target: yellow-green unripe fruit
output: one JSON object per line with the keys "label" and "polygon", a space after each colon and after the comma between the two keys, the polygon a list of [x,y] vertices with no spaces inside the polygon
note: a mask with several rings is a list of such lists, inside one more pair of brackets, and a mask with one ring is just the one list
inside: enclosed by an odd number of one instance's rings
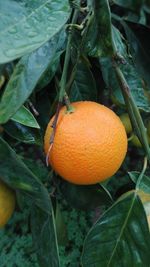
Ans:
{"label": "yellow-green unripe fruit", "polygon": [[[134,146],[138,148],[141,148],[142,146],[141,142],[140,142],[138,137],[134,134],[132,137],[131,141]],[[148,144],[149,143],[150,145],[150,135],[149,137],[147,133]]]}
{"label": "yellow-green unripe fruit", "polygon": [[143,192],[142,190],[138,190],[138,192],[137,192],[144,206],[144,207],[146,214],[149,227],[150,230],[150,194],[148,193]]}
{"label": "yellow-green unripe fruit", "polygon": [[15,193],[12,189],[5,184],[1,179],[0,181],[0,228],[4,227],[5,226],[12,215],[14,211],[15,207],[16,200]]}
{"label": "yellow-green unripe fruit", "polygon": [[138,137],[134,134],[132,137],[131,141],[134,146],[139,148],[143,147],[142,146],[141,142],[140,142]]}
{"label": "yellow-green unripe fruit", "polygon": [[132,127],[130,119],[128,113],[123,113],[120,117],[121,120],[125,128],[127,134],[130,134],[132,131]]}

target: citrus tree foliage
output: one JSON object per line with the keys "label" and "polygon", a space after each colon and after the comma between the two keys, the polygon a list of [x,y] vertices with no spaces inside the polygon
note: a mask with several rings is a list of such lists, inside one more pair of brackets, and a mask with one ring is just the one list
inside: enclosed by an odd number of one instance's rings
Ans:
{"label": "citrus tree foliage", "polygon": [[[148,267],[150,263],[149,256],[150,240],[148,220],[150,224],[150,181],[150,170],[149,166],[150,158],[150,49],[150,6],[149,1],[91,0],[76,1],[46,0],[28,1],[6,0],[0,2],[0,11],[1,15],[0,24],[0,178],[16,192],[17,198],[17,205],[16,210],[26,211],[27,219],[22,222],[30,225],[28,231],[33,234],[29,238],[30,249],[33,241],[34,249],[34,257],[30,260],[32,266],[47,267],[62,267],[62,247],[67,260],[71,244],[81,244],[74,248],[75,262],[65,261],[66,266],[100,267],[118,267],[129,266]],[[119,116],[124,113],[128,113],[132,124],[132,132],[129,136],[129,146],[127,155],[123,165],[116,174],[104,183],[89,186],[82,186],[74,185],[64,181],[54,173],[51,169],[47,169],[45,157],[43,151],[43,141],[45,130],[51,116],[55,113],[60,95],[61,76],[67,61],[65,89],[71,101],[89,100],[104,104],[115,111]],[[88,218],[89,225],[82,229],[83,236],[77,235],[78,242],[75,238],[76,232],[69,225],[70,241],[67,235],[67,221],[63,220],[61,204],[65,202],[66,214],[72,214],[72,208],[77,209],[80,217],[80,210],[91,212]],[[139,149],[132,144],[132,134],[137,135],[141,143]],[[4,250],[0,256],[0,265],[4,264]],[[1,234],[3,240],[1,244],[7,245],[8,241],[3,239],[7,232]],[[81,229],[86,224],[82,213]],[[28,259],[22,266],[29,266]],[[147,195],[142,202],[143,193]],[[28,233],[26,228],[22,235]],[[16,231],[14,225],[11,231]],[[71,221],[73,226],[73,216]],[[15,219],[12,223],[17,223]],[[42,169],[40,165],[42,161]]]}

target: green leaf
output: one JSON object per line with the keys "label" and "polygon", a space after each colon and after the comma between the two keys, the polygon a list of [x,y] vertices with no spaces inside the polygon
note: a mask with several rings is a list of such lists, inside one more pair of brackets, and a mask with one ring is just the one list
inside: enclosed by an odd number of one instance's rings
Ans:
{"label": "green leaf", "polygon": [[[121,64],[120,67],[127,81],[133,97],[138,107],[146,112],[150,112],[150,108],[149,103],[146,97],[145,97],[141,78],[137,72],[134,65],[133,64],[127,53],[126,48],[121,35],[119,31],[114,26],[113,29],[113,37],[118,54],[124,58],[125,58],[126,62],[126,64]],[[116,101],[123,105],[124,105],[124,102],[122,94],[120,90],[120,87],[117,79],[116,76],[112,62],[110,58],[100,58],[100,62],[102,70],[103,77],[106,84],[111,90],[112,97],[113,96],[116,100]]]}
{"label": "green leaf", "polygon": [[150,77],[149,72],[150,74],[150,48],[149,50],[150,44],[150,39],[146,37],[150,35],[150,28],[136,23],[125,21],[123,24],[129,43],[131,51],[132,56],[136,66],[137,70],[141,76],[147,83],[150,88]]}
{"label": "green leaf", "polygon": [[[115,200],[119,198],[122,194],[131,190],[135,188],[135,187],[134,183],[133,183],[128,175],[124,175],[124,174],[118,172],[118,173],[113,176],[109,179],[103,182],[103,183],[106,188],[110,193],[112,197]],[[125,170],[127,167],[128,166],[124,166]]]}
{"label": "green leaf", "polygon": [[61,32],[59,32],[59,38],[55,36],[56,41],[55,41],[53,45],[55,49],[55,44],[57,49],[54,53],[52,58],[48,66],[44,72],[43,73],[36,87],[37,91],[41,90],[42,89],[50,83],[56,72],[58,68],[58,66],[60,62],[60,58],[65,49],[67,37],[66,33],[64,29],[63,28]]}
{"label": "green leaf", "polygon": [[97,207],[104,206],[109,206],[112,204],[112,200],[110,195],[109,193],[103,186],[99,185],[89,185],[84,186],[80,185],[76,185],[69,183],[65,181],[62,181],[60,185],[60,189],[63,195],[67,201],[72,207],[83,210],[88,210],[93,209]]}
{"label": "green leaf", "polygon": [[[50,176],[48,168],[46,167],[44,162],[41,159],[35,160],[36,158],[37,157],[35,153],[34,148],[33,150],[30,154],[30,157],[27,158],[27,157],[23,159],[24,162],[27,167],[31,170],[33,174],[39,178],[41,182],[42,181],[45,184],[50,181]],[[53,191],[53,188],[51,188],[51,191]],[[32,159],[31,157],[32,154]],[[35,158],[33,158],[34,156]]]}
{"label": "green leaf", "polygon": [[0,175],[3,180],[13,188],[18,190],[26,197],[26,202],[30,201],[31,211],[32,222],[31,226],[31,230],[33,234],[33,240],[37,250],[37,254],[39,263],[39,266],[55,267],[59,267],[59,262],[57,244],[56,235],[53,212],[51,201],[47,190],[40,181],[37,176],[34,175],[12,149],[4,140],[0,138]]}
{"label": "green leaf", "polygon": [[31,144],[42,145],[42,139],[39,130],[31,128],[24,126],[19,123],[11,121],[3,125],[4,128],[7,134],[12,137],[19,141],[20,141],[27,144]]}
{"label": "green leaf", "polygon": [[91,229],[86,238],[83,249],[82,264],[83,267],[121,267],[126,266],[130,267],[137,266],[141,267],[145,266],[149,267],[149,258],[150,236],[145,212],[142,204],[139,198],[133,194],[130,194],[130,196],[126,197],[121,200],[117,202],[108,210],[107,210]]}
{"label": "green leaf", "polygon": [[109,4],[107,0],[103,0],[99,1],[100,0],[95,0],[93,1],[89,1],[89,7],[92,14],[90,18],[89,19],[89,24],[86,35],[85,40],[85,50],[88,54],[90,56],[95,57],[112,55],[113,51],[112,47],[111,34],[111,22]]}
{"label": "green leaf", "polygon": [[56,68],[52,65],[56,63],[56,59],[60,53],[61,47],[59,37],[61,36],[57,35],[43,46],[34,52],[28,55],[23,57],[18,63],[15,68],[13,73],[7,85],[1,100],[0,105],[0,123],[5,123],[13,116],[26,100],[30,95],[41,78],[47,70],[51,70],[53,75]]}
{"label": "green leaf", "polygon": [[[150,194],[150,177],[146,176],[148,175],[143,175],[143,177],[138,187],[138,188],[146,193]],[[134,171],[130,172],[128,172],[128,173],[130,177],[134,183],[137,183],[138,178],[140,174],[140,172]]]}
{"label": "green leaf", "polygon": [[38,128],[39,130],[40,127],[33,115],[25,106],[21,106],[17,112],[11,117],[11,121],[12,120],[19,123],[29,127],[36,128]]}
{"label": "green leaf", "polygon": [[64,218],[62,213],[60,204],[57,202],[56,208],[56,212],[55,219],[56,228],[58,243],[60,246],[64,246],[66,245],[68,241],[67,232],[67,228],[65,223]]}
{"label": "green leaf", "polygon": [[141,7],[144,2],[143,0],[135,0],[137,1],[129,0],[125,0],[127,1],[121,0],[113,0],[114,3],[122,7],[124,7],[132,10],[138,13],[139,12]]}
{"label": "green leaf", "polygon": [[47,68],[41,77],[36,87],[37,89],[37,91],[39,91],[48,85],[51,81],[54,76],[54,75],[56,72],[60,62],[60,57],[63,52],[63,50],[58,52],[57,52],[54,56],[52,60]]}
{"label": "green leaf", "polygon": [[[145,96],[143,88],[142,81],[139,77],[139,76],[131,62],[127,62],[126,65],[120,66],[128,83],[133,97],[138,108],[145,111],[146,112],[150,112],[150,108],[149,103],[146,97]],[[116,77],[114,69],[111,60],[108,58],[101,58],[100,61],[101,66],[104,80],[106,84],[111,91],[111,93],[113,97],[116,101],[122,105],[125,105],[124,101],[117,78]]]}
{"label": "green leaf", "polygon": [[49,198],[49,203],[51,207],[51,214],[48,214],[44,212],[40,209],[35,206],[32,207],[31,216],[31,228],[33,239],[34,244],[36,251],[37,256],[39,265],[41,267],[60,267],[59,261],[58,250],[57,242],[56,237],[56,232],[55,227],[54,216],[52,206],[50,199]]}
{"label": "green leaf", "polygon": [[123,36],[119,30],[114,26],[112,24],[112,36],[114,43],[115,47],[115,51],[119,52],[117,53],[123,56],[124,57],[126,58],[124,59],[128,59],[127,51],[126,50],[126,46],[124,42],[125,40]]}
{"label": "green leaf", "polygon": [[79,62],[77,66],[77,68],[75,78],[73,84],[71,88],[70,97],[71,101],[92,100],[95,101],[97,100],[97,90],[95,80],[92,73],[90,69],[85,63],[81,62]]}
{"label": "green leaf", "polygon": [[60,0],[43,0],[31,1],[25,0],[21,1],[13,0],[7,0],[0,2],[1,17],[0,30],[0,64],[8,62],[13,60],[33,51],[41,46],[56,34],[62,27],[66,22],[69,16],[69,6],[67,0],[62,1]]}
{"label": "green leaf", "polygon": [[20,190],[27,195],[29,199],[44,211],[50,214],[51,214],[51,208],[49,200],[49,196],[47,191],[43,185],[40,181],[27,167],[24,163],[18,156],[12,148],[0,137],[0,175],[2,179],[12,187],[16,189]]}

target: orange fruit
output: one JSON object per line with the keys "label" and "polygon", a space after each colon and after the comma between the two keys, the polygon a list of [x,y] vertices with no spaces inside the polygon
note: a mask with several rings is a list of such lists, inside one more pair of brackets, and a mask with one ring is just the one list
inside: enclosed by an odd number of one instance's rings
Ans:
{"label": "orange fruit", "polygon": [[[89,101],[83,101],[72,103],[74,109],[73,113],[66,113],[66,107],[63,107],[60,111],[55,132],[54,143],[49,155],[49,162],[53,169],[61,176],[68,181],[77,184],[85,184],[85,185],[98,183],[112,176],[120,167],[125,157],[127,149],[127,138],[124,126],[118,116],[113,111],[106,107],[97,103]],[[52,133],[52,124],[54,116],[50,121],[47,127],[44,140],[44,145],[45,153],[47,154],[50,146],[49,143],[50,137]]]}
{"label": "orange fruit", "polygon": [[8,221],[12,215],[14,211],[15,207],[15,194],[13,190],[9,187],[2,181],[0,179],[0,228],[4,227],[5,225]]}

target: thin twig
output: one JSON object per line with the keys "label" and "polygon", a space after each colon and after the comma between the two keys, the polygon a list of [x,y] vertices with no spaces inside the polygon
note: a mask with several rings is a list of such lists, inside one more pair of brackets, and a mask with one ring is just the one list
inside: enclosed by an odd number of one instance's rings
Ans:
{"label": "thin twig", "polygon": [[39,116],[39,113],[38,112],[31,101],[29,100],[28,99],[28,103],[33,112],[35,116]]}
{"label": "thin twig", "polygon": [[138,178],[136,185],[136,190],[137,192],[140,188],[140,185],[144,175],[147,168],[147,157],[144,157],[144,161],[143,168]]}
{"label": "thin twig", "polygon": [[[58,103],[56,113],[51,127],[53,128],[52,135],[51,133],[49,144],[49,148],[46,157],[46,161],[47,167],[49,164],[49,157],[51,150],[53,146],[56,129],[57,122],[59,114],[60,109],[62,106],[63,100],[65,100],[65,102],[68,112],[73,112],[73,108],[72,108],[68,97],[66,91],[67,77],[70,60],[71,52],[71,46],[72,34],[73,28],[71,27],[68,32],[68,36],[67,45],[66,49],[64,62],[62,74],[61,79],[59,85],[57,80],[56,78],[56,82],[57,86],[61,89],[59,90]],[[78,18],[79,11],[75,9],[73,11],[72,21],[71,19],[71,24],[75,24]]]}
{"label": "thin twig", "polygon": [[64,97],[64,101],[67,108],[67,112],[69,113],[73,113],[74,111],[74,107],[71,105],[70,100],[66,92],[65,91]]}
{"label": "thin twig", "polygon": [[[63,102],[64,95],[66,88],[67,81],[67,77],[68,69],[70,61],[71,49],[72,32],[72,27],[71,27],[68,32],[68,38],[66,50],[64,62],[63,70],[60,82],[60,89],[59,98],[59,102]],[[72,19],[71,24],[75,24],[77,20],[79,11],[78,10],[74,10]]]}
{"label": "thin twig", "polygon": [[128,109],[131,121],[139,139],[147,155],[150,162],[150,150],[147,138],[146,129],[145,127],[139,111],[136,105],[131,93],[127,82],[120,68],[117,63],[115,64],[113,64],[115,70],[116,76],[118,81],[123,95],[127,108]]}
{"label": "thin twig", "polygon": [[57,123],[60,110],[62,106],[62,103],[60,102],[58,102],[56,113],[52,124],[51,127],[53,129],[52,131],[52,135],[51,133],[49,144],[50,144],[49,147],[46,157],[46,164],[48,167],[49,163],[49,157],[54,141],[55,134],[56,130]]}

